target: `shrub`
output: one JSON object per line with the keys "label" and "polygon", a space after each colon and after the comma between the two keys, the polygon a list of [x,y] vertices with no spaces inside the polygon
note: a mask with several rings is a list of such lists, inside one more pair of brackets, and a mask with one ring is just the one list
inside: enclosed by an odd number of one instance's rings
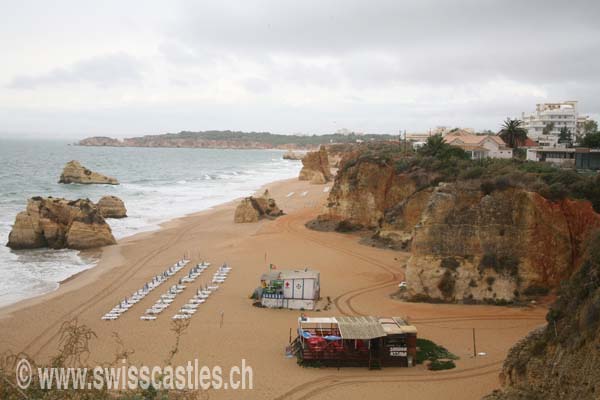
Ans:
{"label": "shrub", "polygon": [[480,272],[487,268],[497,269],[498,260],[497,259],[496,255],[492,253],[485,253],[480,262],[479,267]]}
{"label": "shrub", "polygon": [[432,361],[428,366],[428,369],[433,371],[446,370],[455,368],[456,366],[453,360],[444,360],[442,361],[438,360],[434,360],[436,361]]}
{"label": "shrub", "polygon": [[472,179],[477,179],[481,178],[484,174],[485,173],[485,169],[481,166],[474,166],[474,167],[467,169],[461,173],[459,177],[463,179],[469,180]]}
{"label": "shrub", "polygon": [[523,292],[524,295],[530,297],[546,296],[549,292],[549,288],[535,285],[531,285],[524,289]]}
{"label": "shrub", "polygon": [[549,200],[556,201],[562,200],[566,198],[568,195],[568,190],[566,186],[562,183],[558,182],[555,182],[549,186],[546,196]]}
{"label": "shrub", "polygon": [[446,270],[437,286],[438,288],[445,298],[450,298],[454,294],[455,284],[455,279],[453,275],[450,270]]}
{"label": "shrub", "polygon": [[495,281],[495,277],[491,276],[488,276],[486,279],[486,284],[487,282],[488,286],[492,286],[493,285]]}
{"label": "shrub", "polygon": [[434,361],[441,359],[452,360],[457,360],[459,357],[452,353],[448,351],[445,347],[438,345],[432,341],[427,339],[419,338],[417,340],[417,351],[416,360],[417,364],[422,364],[425,360]]}
{"label": "shrub", "polygon": [[519,258],[513,255],[506,255],[498,256],[494,253],[485,253],[481,260],[478,268],[480,273],[482,273],[487,269],[493,269],[496,273],[501,274],[506,276],[517,277],[519,269],[518,269],[520,262]]}
{"label": "shrub", "polygon": [[453,271],[457,271],[455,270],[460,266],[460,262],[453,257],[446,257],[441,260],[440,265],[442,268],[449,269]]}
{"label": "shrub", "polygon": [[480,188],[484,195],[488,195],[492,193],[494,191],[495,187],[494,183],[490,180],[486,180],[481,183]]}
{"label": "shrub", "polygon": [[497,269],[496,270],[497,273],[503,273],[506,275],[513,276],[513,277],[518,275],[520,260],[516,256],[512,255],[505,255],[500,257]]}

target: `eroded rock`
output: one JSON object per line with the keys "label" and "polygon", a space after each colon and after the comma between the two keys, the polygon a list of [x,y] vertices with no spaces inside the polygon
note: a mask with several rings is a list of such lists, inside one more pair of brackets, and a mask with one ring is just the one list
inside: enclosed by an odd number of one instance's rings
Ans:
{"label": "eroded rock", "polygon": [[104,218],[122,218],[127,217],[127,211],[124,202],[119,198],[115,196],[103,196],[96,204]]}
{"label": "eroded rock", "polygon": [[322,184],[328,182],[332,179],[327,151],[324,146],[317,151],[313,152],[309,152],[302,158],[303,167],[299,175],[299,180],[304,180],[309,181],[314,184]]}
{"label": "eroded rock", "polygon": [[72,160],[66,164],[60,177],[59,183],[70,184],[68,183],[91,184],[105,184],[118,185],[119,183],[116,178],[106,176],[90,170],[81,165],[78,161]]}
{"label": "eroded rock", "polygon": [[243,199],[236,208],[234,216],[234,222],[239,223],[247,223],[256,222],[260,219],[265,217],[270,218],[275,218],[283,214],[282,210],[279,209],[274,199],[270,197],[269,191],[266,189],[262,196],[256,197],[251,196]]}
{"label": "eroded rock", "polygon": [[7,246],[13,249],[28,249],[46,247],[57,249],[65,248],[80,249],[93,248],[117,243],[109,226],[105,221],[97,207],[89,199],[82,199],[71,201],[59,198],[52,198],[32,197],[28,202],[26,210],[17,214],[13,227],[9,235],[9,240]]}

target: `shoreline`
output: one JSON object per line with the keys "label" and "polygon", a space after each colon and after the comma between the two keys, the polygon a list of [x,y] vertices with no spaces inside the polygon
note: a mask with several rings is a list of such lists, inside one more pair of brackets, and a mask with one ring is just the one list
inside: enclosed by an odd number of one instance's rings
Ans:
{"label": "shoreline", "polygon": [[[255,388],[239,395],[249,399],[280,398],[298,399],[307,397],[360,399],[373,394],[382,399],[396,399],[399,390],[407,396],[425,399],[478,399],[498,387],[498,374],[508,349],[531,330],[544,323],[545,307],[532,307],[526,309],[479,305],[405,303],[390,298],[402,277],[408,253],[360,245],[356,236],[332,232],[309,231],[304,224],[321,212],[328,196],[322,189],[329,185],[312,185],[294,178],[267,185],[272,196],[287,214],[274,220],[265,219],[256,223],[238,224],[233,223],[234,201],[166,222],[157,231],[139,233],[103,249],[97,266],[66,282],[52,293],[22,302],[0,311],[0,351],[25,352],[40,364],[49,360],[58,350],[60,325],[73,318],[90,328],[98,336],[89,344],[91,364],[110,362],[122,348],[113,338],[116,331],[125,348],[134,351],[129,361],[135,365],[162,365],[174,342],[171,317],[190,295],[185,292],[155,321],[140,321],[140,317],[168,287],[152,293],[115,321],[103,321],[99,318],[120,301],[188,252],[192,264],[207,259],[214,269],[226,261],[233,269],[227,282],[193,315],[172,365],[185,365],[188,360],[198,359],[204,365],[228,368],[245,360],[253,369]],[[428,371],[423,365],[412,368],[387,368],[376,372],[360,368],[303,368],[284,355],[290,330],[295,328],[300,311],[254,308],[247,296],[260,284],[259,279],[271,263],[282,269],[309,267],[321,271],[321,298],[332,298],[331,309],[307,312],[308,316],[368,315],[405,317],[417,327],[419,337],[431,339],[459,356],[456,369],[439,372]],[[487,353],[485,357],[472,358],[472,328],[477,330],[477,350]],[[210,391],[211,398],[228,399],[233,395],[227,391]],[[190,292],[203,285],[200,281],[190,285]],[[173,277],[173,281],[187,272],[186,268]]]}
{"label": "shoreline", "polygon": [[[140,240],[145,235],[150,235],[160,231],[172,223],[176,223],[178,220],[193,217],[201,216],[203,213],[223,207],[230,206],[239,201],[244,197],[240,197],[207,208],[175,217],[159,223],[152,229],[145,229],[127,236],[118,239],[117,244],[98,248],[78,251],[78,258],[82,255],[90,258],[94,264],[93,266],[79,271],[60,281],[56,282],[59,285],[54,289],[48,292],[22,299],[12,303],[0,306],[0,320],[5,317],[6,313],[13,312],[25,307],[36,304],[38,302],[29,302],[34,300],[43,301],[45,296],[48,296],[60,290],[63,285],[73,281],[82,276],[86,273],[98,267],[104,251],[107,248],[119,245],[130,239],[135,240],[139,235]],[[287,178],[273,181],[263,185],[251,195],[258,195],[270,186],[284,183],[298,178]],[[28,303],[22,305],[22,308],[20,303]]]}

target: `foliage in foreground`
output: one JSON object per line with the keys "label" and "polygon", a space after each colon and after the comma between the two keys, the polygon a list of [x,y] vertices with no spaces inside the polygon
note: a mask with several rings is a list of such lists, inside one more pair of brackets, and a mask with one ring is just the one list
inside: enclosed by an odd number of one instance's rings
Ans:
{"label": "foliage in foreground", "polygon": [[[49,389],[41,389],[38,374],[33,373],[31,384],[25,389],[18,388],[15,379],[15,372],[17,364],[21,359],[27,359],[31,365],[33,371],[37,371],[37,368],[87,368],[90,372],[94,368],[87,363],[90,352],[89,347],[90,341],[98,337],[88,326],[78,323],[77,319],[64,322],[59,331],[59,348],[57,354],[53,356],[48,365],[37,365],[33,359],[23,352],[19,353],[6,352],[0,356],[0,400],[21,400],[25,399],[46,400],[64,399],[75,400],[196,400],[208,398],[206,391],[174,390],[158,390],[150,386],[146,389],[140,388],[133,390],[109,391],[105,386],[101,389],[94,388],[92,372],[87,374],[87,382],[80,388],[59,389],[54,385]],[[131,358],[135,351],[126,348],[117,333],[113,333],[117,347],[113,360],[103,363],[102,368],[118,368],[122,366],[121,360],[126,360],[133,365]],[[175,337],[175,343],[169,351],[165,364],[171,365],[174,357],[179,351],[179,345],[180,339],[189,325],[189,320],[174,321],[171,329]]]}

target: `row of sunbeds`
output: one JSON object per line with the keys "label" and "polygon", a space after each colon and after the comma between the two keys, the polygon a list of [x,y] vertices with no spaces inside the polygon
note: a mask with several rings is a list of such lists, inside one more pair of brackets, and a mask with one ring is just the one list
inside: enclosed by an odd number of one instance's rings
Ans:
{"label": "row of sunbeds", "polygon": [[183,292],[186,287],[185,283],[193,283],[211,264],[207,262],[202,262],[191,268],[187,275],[179,280],[178,284],[172,285],[166,293],[162,294],[155,304],[150,308],[146,310],[145,314],[140,317],[141,320],[149,321],[156,320],[157,316],[170,306],[170,305],[175,299],[179,293]]}
{"label": "row of sunbeds", "polygon": [[204,287],[197,290],[195,295],[182,306],[177,313],[171,318],[174,320],[188,319],[195,314],[200,305],[204,303],[209,297],[213,293],[219,288],[219,284],[224,283],[228,276],[228,275],[232,268],[225,264],[223,264],[213,275],[212,284]]}
{"label": "row of sunbeds", "polygon": [[151,292],[162,284],[186,266],[190,261],[186,259],[182,259],[168,268],[160,274],[155,276],[141,288],[128,297],[124,299],[112,309],[101,317],[102,320],[112,321],[117,319],[137,303],[147,296]]}

